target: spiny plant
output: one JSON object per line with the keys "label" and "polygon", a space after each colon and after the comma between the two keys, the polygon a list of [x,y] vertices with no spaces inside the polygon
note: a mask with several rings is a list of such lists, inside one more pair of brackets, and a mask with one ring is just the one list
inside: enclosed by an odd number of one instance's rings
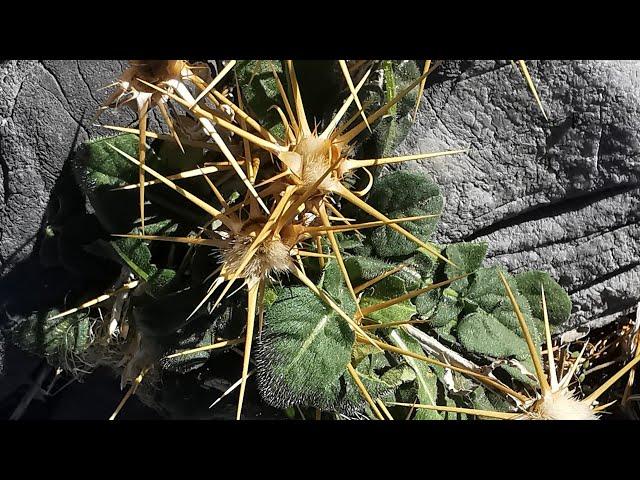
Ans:
{"label": "spiny plant", "polygon": [[[570,386],[586,347],[586,343],[567,372],[563,377],[563,365],[556,366],[550,323],[550,314],[553,315],[553,305],[558,306],[558,302],[552,302],[549,309],[544,284],[550,285],[539,272],[528,272],[527,289],[530,294],[540,294],[539,303],[535,306],[540,309],[544,320],[544,327],[548,364],[548,373],[545,373],[537,342],[535,342],[515,293],[504,274],[499,271],[499,276],[517,318],[526,343],[529,355],[534,367],[536,382],[534,395],[523,394],[520,398],[511,398],[518,403],[507,411],[483,410],[475,408],[464,408],[423,404],[412,404],[392,402],[388,405],[408,406],[430,410],[452,412],[491,418],[523,420],[597,420],[605,410],[617,401],[602,405],[597,404],[598,399],[619,380],[640,362],[640,355],[634,358],[588,395],[579,399],[579,393]],[[534,280],[530,284],[528,280]]]}
{"label": "spiny plant", "polygon": [[[94,140],[84,145],[75,162],[75,173],[105,230],[119,238],[102,245],[101,255],[114,257],[124,268],[116,289],[64,312],[49,312],[39,321],[53,331],[95,305],[101,318],[91,318],[90,341],[80,342],[94,364],[107,363],[122,369],[122,384],[132,384],[113,416],[142,384],[163,381],[163,372],[197,375],[198,383],[207,383],[226,352],[244,343],[241,378],[227,387],[219,400],[239,388],[236,418],[241,416],[248,378],[255,371],[260,397],[276,408],[314,409],[314,414],[374,418],[406,418],[403,401],[433,406],[444,400],[451,410],[409,410],[410,418],[450,418],[474,413],[454,409],[496,410],[505,407],[504,394],[523,403],[529,398],[506,383],[527,383],[527,346],[541,343],[540,315],[530,298],[538,280],[550,293],[550,315],[555,326],[567,320],[572,306],[565,292],[543,272],[518,274],[511,287],[535,340],[519,330],[520,317],[507,309],[509,298],[495,288],[502,271],[482,267],[487,245],[466,243],[443,246],[429,241],[444,203],[437,186],[423,176],[400,171],[375,179],[381,165],[463,153],[463,149],[389,158],[408,127],[418,102],[410,95],[438,65],[425,64],[422,75],[414,62],[326,61],[320,70],[292,61],[231,61],[213,79],[206,65],[177,61],[135,61],[116,83],[116,90],[104,106],[134,105],[141,116],[138,128],[106,126],[123,134]],[[462,354],[500,365],[489,370],[426,356],[413,330],[417,327],[444,337]],[[158,105],[170,134],[148,131],[146,119],[149,109]],[[313,94],[323,82],[339,86],[343,101],[317,99]],[[319,104],[320,123],[311,129],[303,91]],[[18,342],[27,343],[34,326],[14,331]],[[63,352],[80,350],[65,340]],[[246,301],[233,294],[246,286]],[[236,81],[223,83],[232,70]],[[104,305],[110,305],[107,319],[102,318]]]}
{"label": "spiny plant", "polygon": [[[235,61],[229,62],[225,67],[209,84],[195,100],[185,82],[193,81],[200,85],[205,81],[193,71],[199,69],[209,72],[209,68],[206,64],[192,65],[182,60],[139,60],[130,62],[130,66],[112,86],[117,87],[101,108],[99,114],[108,108],[116,108],[122,105],[130,106],[134,101],[139,118],[139,146],[138,150],[139,172],[139,193],[141,227],[143,232],[145,223],[144,206],[145,171],[147,118],[149,110],[158,106],[166,123],[178,145],[182,150],[182,143],[166,107],[167,97],[172,95],[167,91],[163,91],[161,87],[174,91],[178,94],[180,99],[192,108],[197,107],[198,102],[219,83],[234,65]],[[205,135],[211,138],[262,208],[266,210],[266,207],[222,138],[218,133],[211,119],[226,121],[230,112],[215,99],[214,104],[218,111],[208,109],[209,117],[198,117]],[[178,117],[179,126],[186,121]]]}
{"label": "spiny plant", "polygon": [[[295,256],[314,254],[296,247],[298,243],[314,236],[326,235],[352,298],[357,303],[334,232],[387,225],[419,245],[433,252],[432,248],[398,224],[405,221],[421,220],[426,217],[408,217],[393,221],[359,198],[366,193],[374,181],[371,173],[369,185],[357,195],[342,184],[342,179],[352,171],[383,164],[458,153],[462,150],[399,157],[356,160],[347,157],[352,149],[350,142],[369,125],[387,112],[425,77],[426,73],[414,80],[387,103],[345,133],[337,127],[368,77],[370,70],[364,74],[357,87],[353,86],[345,61],[339,62],[351,93],[322,133],[310,130],[293,62],[287,61],[286,66],[292,98],[290,102],[275,69],[273,73],[288,117],[280,110],[286,134],[284,141],[277,141],[265,128],[256,128],[263,138],[226,122],[226,127],[244,140],[245,160],[247,166],[252,158],[249,143],[275,156],[282,163],[273,165],[279,171],[259,184],[267,186],[257,195],[257,204],[248,194],[239,206],[248,209],[248,218],[244,221],[238,214],[229,212],[229,206],[213,182],[204,176],[225,211],[219,210],[182,188],[151,168],[116,147],[111,147],[138,166],[197,205],[226,227],[226,232],[214,231],[205,243],[220,249],[222,264],[219,274],[194,312],[198,310],[223,283],[227,282],[212,308],[217,307],[236,280],[243,279],[248,289],[248,310],[243,373],[238,410],[239,418],[248,371],[254,324],[260,293],[265,287],[265,281],[271,273],[291,272],[350,324],[351,328],[367,338],[366,332],[329,297],[316,286],[290,259],[295,246]],[[331,225],[326,204],[330,194],[337,194],[378,219],[367,224],[335,227]],[[178,95],[140,78],[141,83],[174,100],[192,112],[210,133],[211,120],[222,125],[219,117],[198,105],[198,100],[185,100],[186,94]],[[206,94],[212,98],[213,82],[206,87],[195,74],[191,74],[202,91],[199,98]],[[191,241],[165,237],[141,235],[136,237],[148,240]],[[238,107],[234,107],[245,121],[251,118]],[[319,217],[323,226],[309,226]],[[240,177],[255,181],[257,177],[249,170],[249,177]],[[266,215],[258,207],[258,202],[266,211]],[[271,204],[270,209],[262,199]],[[256,171],[261,164],[255,163]]]}
{"label": "spiny plant", "polygon": [[534,98],[544,118],[544,119],[548,121],[548,118],[534,83],[527,66],[524,60],[518,60],[518,65]]}

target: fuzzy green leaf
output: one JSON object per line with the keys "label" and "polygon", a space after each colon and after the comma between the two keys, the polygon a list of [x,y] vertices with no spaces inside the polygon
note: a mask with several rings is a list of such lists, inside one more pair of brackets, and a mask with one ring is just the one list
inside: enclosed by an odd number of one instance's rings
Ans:
{"label": "fuzzy green leaf", "polygon": [[[365,109],[366,114],[369,115],[390,101],[406,86],[420,76],[420,72],[414,60],[384,60],[374,64],[374,70],[364,85],[359,95],[363,104],[370,104]],[[418,88],[414,88],[395,105],[380,119],[372,125],[372,135],[366,130],[362,132],[356,142],[360,143],[360,139],[364,139],[366,149],[373,152],[377,156],[389,156],[404,139],[408,133],[414,119],[413,114]],[[357,112],[353,106],[348,112],[347,118]],[[383,80],[380,86],[379,79]]]}
{"label": "fuzzy green leaf", "polygon": [[[367,291],[362,297],[360,303],[361,308],[369,307],[400,296],[407,293],[405,283],[398,277],[393,275],[385,278]],[[377,323],[385,323],[410,320],[416,312],[416,308],[410,300],[404,300],[404,301],[371,313],[367,314],[367,317]]]}
{"label": "fuzzy green leaf", "polygon": [[461,399],[457,402],[458,406],[480,410],[509,412],[512,408],[512,407],[503,395],[498,394],[489,389],[482,386],[477,386],[465,399]]}
{"label": "fuzzy green leaf", "polygon": [[406,363],[402,363],[386,371],[381,377],[382,380],[388,384],[394,387],[400,386],[402,384],[407,382],[411,382],[416,380],[416,374],[414,370]]}
{"label": "fuzzy green leaf", "polygon": [[542,291],[540,286],[543,285],[546,299],[549,322],[554,325],[560,325],[568,320],[571,313],[572,306],[570,297],[560,285],[545,272],[534,270],[517,274],[515,277],[519,290],[527,299],[531,308],[532,314],[539,319],[543,319],[542,302]]}
{"label": "fuzzy green leaf", "polygon": [[[418,398],[420,403],[430,405],[437,405],[437,377],[431,368],[425,363],[415,358],[406,356],[404,359],[413,369],[416,374],[416,380],[418,388]],[[399,348],[423,355],[425,355],[419,343],[413,338],[400,329],[394,329],[389,336],[390,342]],[[420,409],[415,415],[414,419],[442,419],[442,415],[434,411],[424,409]]]}
{"label": "fuzzy green leaf", "polygon": [[479,311],[465,316],[458,322],[457,329],[458,338],[464,347],[471,352],[490,356],[498,358],[505,358],[514,357],[521,360],[527,358],[529,354],[526,343],[522,338],[501,323],[493,316],[484,312]]}
{"label": "fuzzy green leaf", "polygon": [[468,306],[472,305],[471,312],[475,306],[492,316],[519,336],[525,338],[523,332],[505,288],[497,272],[502,272],[506,279],[526,322],[533,340],[537,346],[542,342],[542,332],[533,317],[527,298],[519,292],[517,283],[513,276],[504,271],[501,267],[492,267],[478,269],[466,294],[464,300]]}
{"label": "fuzzy green leaf", "polygon": [[457,320],[453,320],[448,323],[440,327],[434,327],[433,331],[437,336],[437,338],[442,339],[450,343],[456,343],[457,341],[456,337],[452,333],[457,325]]}
{"label": "fuzzy green leaf", "polygon": [[511,275],[510,275],[501,267],[490,267],[488,268],[479,268],[473,276],[473,280],[465,296],[465,299],[472,301],[485,311],[489,313],[502,304],[503,299],[507,298],[506,290],[500,278],[499,271],[504,275],[511,289],[517,293],[517,284]]}
{"label": "fuzzy green leaf", "polygon": [[[425,215],[440,215],[443,205],[443,201],[438,186],[425,176],[402,171],[397,171],[383,177],[373,186],[368,202],[374,208],[391,218]],[[388,227],[378,227],[371,232],[369,238],[379,256],[384,257],[409,255],[417,250],[419,246],[401,234]],[[404,222],[401,226],[425,242],[434,231],[438,220],[438,216],[412,222]]]}
{"label": "fuzzy green leaf", "polygon": [[520,362],[525,369],[530,373],[527,375],[521,371],[516,365],[503,364],[496,368],[495,372],[497,377],[500,378],[500,373],[504,372],[508,375],[509,379],[508,381],[515,385],[516,382],[529,387],[536,388],[539,384],[535,376],[535,367],[530,356]]}
{"label": "fuzzy green leaf", "polygon": [[[390,115],[382,119],[376,126],[374,133],[376,137],[377,150],[384,156],[389,155],[397,148],[407,135],[413,122],[413,112],[417,97],[417,88],[414,88],[389,111]],[[393,60],[383,62],[386,101],[391,100],[396,94],[421,75],[415,62],[410,60]]]}
{"label": "fuzzy green leaf", "polygon": [[355,343],[352,350],[351,355],[353,365],[357,365],[365,359],[366,357],[375,353],[381,353],[378,348],[369,343]]}
{"label": "fuzzy green leaf", "polygon": [[[356,285],[373,279],[384,273],[393,269],[396,265],[374,257],[357,255],[345,259],[345,265],[352,281]],[[407,266],[391,276],[396,277],[403,282],[407,290],[419,288],[422,281],[420,273],[416,267],[409,262],[405,262]]]}
{"label": "fuzzy green leaf", "polygon": [[[74,158],[73,166],[77,181],[87,196],[101,224],[108,232],[120,233],[129,231],[139,219],[139,193],[138,189],[116,190],[114,188],[139,183],[139,167],[109,146],[114,146],[134,158],[138,158],[138,136],[133,134],[123,134],[110,137],[97,138],[82,145]],[[145,188],[145,216],[154,220],[146,222],[156,222],[169,217],[190,222],[196,225],[201,225],[206,215],[178,193],[162,185],[156,185]],[[184,155],[174,143],[155,139],[147,153],[146,164],[165,176],[192,169],[204,162],[203,150],[186,146]],[[205,198],[212,195],[204,179],[199,176],[179,182],[181,186],[192,193]],[[147,179],[151,176],[146,174]]]}
{"label": "fuzzy green leaf", "polygon": [[363,242],[360,237],[359,237],[354,234],[350,234],[341,232],[336,232],[335,235],[337,241],[341,252],[345,250],[353,250],[358,249],[363,247]]}
{"label": "fuzzy green leaf", "polygon": [[[456,298],[452,298],[451,296],[442,294],[435,309],[431,315],[424,315],[423,318],[428,320],[430,326],[437,327],[442,327],[452,322],[456,322],[462,310],[462,305],[458,302]],[[423,309],[425,308],[425,300],[419,300]]]}
{"label": "fuzzy green leaf", "polygon": [[[448,279],[458,276],[473,272],[480,268],[486,255],[488,245],[485,243],[472,243],[462,242],[447,246],[445,250],[446,257],[458,266],[456,267],[449,264],[445,264],[445,273]],[[459,292],[463,290],[468,286],[469,282],[468,278],[463,278],[453,283],[450,287]]]}
{"label": "fuzzy green leaf", "polygon": [[170,286],[176,275],[176,271],[171,269],[159,269],[152,274],[148,279],[146,292],[152,296],[158,298],[169,290]]}
{"label": "fuzzy green leaf", "polygon": [[[149,241],[133,238],[121,238],[111,242],[112,245],[125,265],[129,267],[138,277],[145,281],[149,280],[150,277],[156,273],[157,267],[152,263],[151,252],[149,249]],[[145,235],[168,235],[177,229],[177,225],[168,220],[154,224],[145,226]],[[136,228],[130,234],[137,235],[141,234],[140,228]]]}
{"label": "fuzzy green leaf", "polygon": [[[413,255],[403,260],[403,263],[407,264],[419,274],[424,282],[425,281],[433,279],[440,261],[436,256],[422,248],[419,248]],[[432,242],[427,242],[433,249],[439,253],[443,250],[441,246]]]}
{"label": "fuzzy green leaf", "polygon": [[319,287],[323,288],[332,298],[340,303],[340,300],[344,292],[345,286],[342,272],[337,262],[333,260],[329,260],[325,266],[319,283]]}
{"label": "fuzzy green leaf", "polygon": [[438,290],[431,290],[416,297],[415,300],[416,310],[422,319],[427,319],[431,317],[435,313],[441,298],[441,292]]}
{"label": "fuzzy green leaf", "polygon": [[78,179],[85,192],[89,192],[101,187],[120,187],[138,181],[138,167],[108,146],[109,144],[123,151],[132,157],[137,158],[139,138],[133,134],[123,134],[110,137],[102,137],[86,142],[79,151],[76,160]]}
{"label": "fuzzy green leaf", "polygon": [[393,268],[393,265],[383,260],[374,257],[357,255],[345,259],[345,265],[350,277],[353,281],[362,282],[370,280]]}
{"label": "fuzzy green leaf", "polygon": [[[356,367],[356,370],[362,382],[369,393],[374,399],[378,397],[386,396],[394,389],[395,385],[386,381],[376,371],[389,365],[385,355],[379,352],[375,352],[367,356],[360,361]],[[356,384],[352,376],[347,371],[340,380],[344,387],[345,393],[341,397],[336,409],[348,415],[360,411],[366,411],[369,416],[373,418],[373,413]],[[392,375],[388,379],[395,380]]]}
{"label": "fuzzy green leaf", "polygon": [[[266,310],[264,330],[258,344],[256,359],[258,367],[258,384],[262,397],[272,406],[283,408],[296,404],[331,410],[335,408],[340,390],[339,380],[351,358],[351,351],[355,337],[348,324],[336,313],[305,287],[291,287],[281,291],[277,300]],[[354,315],[355,306],[344,288],[341,298],[335,300],[343,306],[347,315]]]}
{"label": "fuzzy green leaf", "polygon": [[55,309],[47,312],[36,312],[7,330],[7,336],[12,342],[27,351],[46,358],[49,363],[69,370],[73,370],[76,358],[88,349],[91,343],[91,325],[93,321],[85,310],[57,319],[50,318],[61,312]]}
{"label": "fuzzy green leaf", "polygon": [[241,60],[237,62],[235,70],[241,90],[244,104],[257,120],[275,136],[284,140],[284,127],[276,110],[270,107],[277,104],[284,112],[285,110],[271,67],[275,69],[286,89],[287,82],[283,73],[283,68],[280,60]]}
{"label": "fuzzy green leaf", "polygon": [[136,191],[113,190],[113,188],[138,182],[138,167],[118,153],[111,149],[107,144],[111,144],[134,158],[138,157],[138,136],[131,134],[124,134],[111,137],[103,137],[86,142],[78,149],[73,162],[75,176],[79,185],[87,196],[101,224],[110,232],[117,232],[128,231],[133,223],[139,215]]}

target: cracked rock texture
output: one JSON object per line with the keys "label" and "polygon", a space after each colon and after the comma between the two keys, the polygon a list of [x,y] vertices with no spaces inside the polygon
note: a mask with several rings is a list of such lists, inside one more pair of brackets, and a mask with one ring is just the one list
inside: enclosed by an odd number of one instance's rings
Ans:
{"label": "cracked rock texture", "polygon": [[569,291],[574,305],[571,326],[587,322],[594,327],[614,320],[621,312],[634,308],[640,296],[640,61],[555,61],[527,62],[549,119],[545,121],[518,68],[510,62],[447,62],[429,78],[416,123],[397,153],[412,153],[466,147],[470,149],[468,154],[416,162],[398,167],[423,171],[433,176],[442,189],[447,203],[436,237],[441,242],[471,240],[488,241],[488,264],[502,264],[510,270],[539,269],[547,271]]}
{"label": "cracked rock texture", "polygon": [[[447,202],[437,237],[439,241],[483,240],[489,242],[489,263],[501,263],[511,270],[534,268],[546,270],[571,292],[574,305],[572,325],[586,322],[605,323],[636,304],[640,296],[640,248],[639,244],[640,142],[640,61],[559,61],[527,62],[550,119],[547,123],[542,116],[519,70],[509,62],[479,61],[448,61],[429,78],[415,126],[397,153],[411,153],[469,146],[470,153],[398,166],[426,171],[440,184]],[[124,61],[10,61],[0,64],[0,274],[8,271],[19,261],[29,255],[42,220],[50,192],[68,155],[86,138],[106,133],[92,126],[93,114],[106,93],[97,89],[112,82],[124,68]],[[134,121],[134,114],[123,108],[115,119],[110,111],[101,119],[106,123],[126,124]],[[158,120],[151,117],[151,129]]]}
{"label": "cracked rock texture", "polygon": [[[30,253],[41,224],[50,193],[66,159],[77,146],[90,137],[106,133],[92,126],[96,109],[106,92],[98,89],[112,82],[123,71],[126,61],[83,61],[65,60],[25,61],[0,61],[0,274],[4,274]],[[120,109],[116,119],[114,113],[108,112],[100,119],[106,123],[128,124],[136,119],[129,109]],[[150,122],[157,122],[157,118],[151,116]]]}

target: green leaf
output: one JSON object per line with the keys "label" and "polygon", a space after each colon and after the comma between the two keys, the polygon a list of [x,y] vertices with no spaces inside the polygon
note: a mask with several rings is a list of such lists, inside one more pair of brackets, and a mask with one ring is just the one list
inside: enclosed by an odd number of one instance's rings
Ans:
{"label": "green leaf", "polygon": [[57,319],[50,318],[61,312],[54,309],[47,312],[37,312],[33,314],[6,330],[8,339],[25,350],[40,356],[45,357],[50,364],[64,368],[72,371],[77,357],[85,352],[91,344],[91,325],[93,321],[85,310]]}
{"label": "green leaf", "polygon": [[335,235],[337,241],[341,252],[345,250],[352,250],[359,249],[363,247],[363,242],[359,237],[354,234],[350,234],[341,232],[336,232]]}
{"label": "green leaf", "polygon": [[266,128],[276,137],[284,140],[284,127],[276,110],[270,108],[274,105],[278,105],[286,115],[283,101],[278,90],[277,84],[271,69],[271,65],[278,74],[285,89],[287,84],[283,71],[281,60],[239,60],[236,65],[235,70],[241,90],[244,104],[262,126]]}
{"label": "green leaf", "polygon": [[570,297],[560,285],[545,272],[536,270],[532,270],[515,275],[516,282],[519,290],[527,299],[531,308],[532,314],[539,319],[543,319],[542,302],[542,295],[541,284],[544,288],[549,322],[554,325],[560,325],[568,320],[571,313],[572,306]]}
{"label": "green leaf", "polygon": [[479,311],[465,316],[458,322],[457,329],[457,335],[464,348],[471,352],[491,356],[497,358],[505,358],[514,357],[521,360],[527,358],[529,354],[525,340],[524,340],[510,329],[506,327],[493,316],[484,312]]}
{"label": "green leaf", "polygon": [[[372,188],[368,203],[382,213],[393,219],[403,217],[425,215],[439,215],[432,218],[411,222],[403,222],[401,226],[425,242],[435,230],[443,205],[443,200],[437,185],[425,176],[403,171],[396,171],[385,176],[378,180]],[[378,255],[384,257],[409,255],[417,250],[419,246],[401,234],[388,227],[378,227],[370,233],[369,239]]]}
{"label": "green leaf", "polygon": [[[394,399],[394,392],[403,384],[416,382],[416,375],[413,369],[406,363],[401,363],[391,368],[385,354],[378,351],[370,345],[362,344],[356,344],[353,351],[359,351],[354,355],[359,359],[354,361],[357,365],[356,370],[367,390],[373,399],[378,398],[390,400]],[[336,409],[347,415],[364,410],[373,419],[374,415],[350,374],[345,373],[341,379],[341,383],[345,386],[345,393]],[[366,351],[366,355],[360,356]]]}
{"label": "green leaf", "polygon": [[[417,383],[414,378],[414,381],[401,384],[394,392],[395,396],[395,401],[403,403],[411,403],[418,402],[417,397]],[[410,409],[409,407],[403,407],[391,406],[389,410],[397,410],[402,413],[400,415],[394,414],[394,418],[402,419],[406,418],[408,413]]]}
{"label": "green leaf", "polygon": [[433,316],[435,313],[441,298],[441,291],[437,290],[431,290],[416,297],[415,299],[416,311],[420,315],[421,319],[427,319]]}
{"label": "green leaf", "polygon": [[[524,338],[524,333],[521,328],[520,323],[514,311],[511,303],[506,304],[506,301],[503,305],[493,310],[492,314],[495,318],[522,338]],[[527,305],[525,310],[521,305],[520,307],[532,337],[535,343],[539,344],[542,340],[540,336],[540,330],[536,321],[531,315],[530,310]],[[521,297],[522,300],[526,301],[525,297]]]}
{"label": "green leaf", "polygon": [[[449,372],[440,366],[432,365],[431,367],[438,379],[438,405],[453,407],[457,406],[455,399],[456,392],[449,390],[449,383],[446,378],[447,374],[451,374],[454,389],[464,388],[469,382],[460,375],[455,376],[456,372]],[[439,412],[445,420],[466,420],[466,414],[451,412]]]}
{"label": "green leaf", "polygon": [[[406,293],[405,283],[398,277],[393,275],[383,279],[372,288],[368,289],[361,299],[360,304],[361,308],[369,307],[400,296]],[[385,323],[410,320],[416,312],[416,308],[410,300],[404,300],[404,301],[371,313],[367,314],[367,317],[377,323]]]}
{"label": "green leaf", "polygon": [[265,308],[267,308],[271,306],[277,299],[278,294],[276,288],[275,290],[272,285],[268,284],[265,287],[264,298],[263,300]]}
{"label": "green leaf", "polygon": [[73,164],[76,180],[88,198],[101,224],[110,232],[119,232],[128,231],[133,223],[139,215],[137,196],[137,191],[112,190],[115,188],[138,182],[138,167],[118,153],[108,147],[107,143],[116,147],[135,158],[138,156],[138,136],[131,134],[124,134],[111,137],[102,137],[84,143],[75,154]]}
{"label": "green leaf", "polygon": [[[137,189],[123,190],[115,190],[115,188],[139,183],[139,167],[109,146],[114,146],[134,158],[138,157],[139,136],[132,134],[123,134],[110,137],[103,137],[92,140],[82,145],[74,157],[73,163],[76,179],[89,200],[101,224],[108,232],[115,233],[128,232],[139,219],[139,193]],[[149,223],[155,222],[168,217],[191,222],[196,225],[201,225],[206,215],[178,193],[162,185],[145,188],[145,216],[152,219]],[[174,143],[155,139],[147,153],[146,164],[165,176],[191,169],[204,162],[203,150],[186,146],[184,155]],[[212,197],[209,187],[202,177],[195,178],[180,181],[182,187],[199,196]]]}
{"label": "green leaf", "polygon": [[356,255],[345,259],[345,265],[350,277],[354,281],[368,281],[393,268],[395,266],[388,262],[374,257]]}
{"label": "green leaf", "polygon": [[[388,365],[384,354],[377,352],[366,357],[356,365],[356,370],[363,384],[373,399],[387,395],[394,389],[395,385],[386,382],[376,371]],[[365,410],[372,419],[374,416],[367,401],[364,398],[353,378],[347,371],[340,380],[345,386],[345,393],[341,397],[336,410],[348,415],[360,411]]]}
{"label": "green leaf", "polygon": [[499,321],[523,339],[524,335],[505,288],[499,276],[498,271],[503,273],[527,324],[535,344],[539,345],[542,340],[541,331],[533,318],[527,298],[519,292],[516,280],[501,267],[493,267],[478,269],[466,294],[464,300],[492,315]]}
{"label": "green leaf", "polygon": [[539,385],[537,380],[535,377],[535,367],[530,356],[520,362],[534,378],[525,374],[517,367],[513,365],[503,364],[496,368],[495,372],[499,379],[500,377],[500,371],[504,372],[509,376],[509,380],[513,385],[516,382],[530,387],[535,388]]}
{"label": "green leaf", "polygon": [[411,382],[416,380],[416,374],[414,370],[406,363],[402,363],[386,371],[381,377],[382,380],[393,387],[397,387],[407,382]]}
{"label": "green leaf", "polygon": [[501,305],[505,298],[508,300],[507,294],[498,272],[501,272],[505,277],[510,287],[514,292],[517,291],[517,285],[513,278],[501,267],[490,267],[488,268],[481,268],[477,270],[466,294],[465,299],[472,301],[481,308],[487,312],[491,313],[496,308]]}
{"label": "green leaf", "polygon": [[333,260],[329,260],[325,266],[319,283],[319,287],[325,290],[339,304],[345,288],[344,280],[342,272],[337,262]]}
{"label": "green leaf", "polygon": [[[343,319],[305,287],[293,287],[282,289],[276,301],[265,311],[265,324],[256,354],[258,385],[262,398],[276,408],[284,408],[296,404],[315,407],[324,410],[332,410],[337,404],[340,391],[339,379],[345,371],[350,359],[355,336],[349,326]],[[335,300],[343,306],[347,315],[354,315],[355,306],[344,288],[341,297]]]}
{"label": "green leaf", "polygon": [[158,298],[168,291],[176,275],[176,271],[171,269],[159,269],[152,274],[148,279],[146,292],[152,296]]}
{"label": "green leaf", "polygon": [[[419,274],[422,280],[423,284],[432,280],[436,273],[436,269],[441,262],[436,256],[422,248],[420,248],[409,257],[402,260],[402,262],[408,265]],[[440,246],[431,242],[427,242],[433,249],[439,253],[443,250]]]}
{"label": "green leaf", "polygon": [[351,355],[353,365],[357,365],[366,358],[366,357],[375,353],[380,353],[378,348],[369,343],[355,343],[352,350]]}
{"label": "green leaf", "polygon": [[[370,106],[365,108],[365,113],[369,115],[387,103],[411,82],[421,75],[415,60],[384,60],[374,65],[374,70],[361,90],[360,97],[363,105],[369,102]],[[418,88],[416,87],[407,94],[380,119],[372,125],[372,135],[365,130],[356,141],[365,140],[365,147],[376,156],[389,156],[404,139],[408,133],[413,122],[413,112],[416,101]],[[347,117],[355,113],[355,109],[353,108],[348,112]],[[379,79],[383,80],[381,86]]]}
{"label": "green leaf", "polygon": [[[431,368],[424,362],[412,357],[405,356],[404,359],[413,369],[416,374],[416,380],[418,388],[418,398],[420,403],[430,405],[437,405],[437,377]],[[400,329],[394,329],[389,335],[389,339],[391,343],[399,348],[423,355],[425,355],[419,343],[413,338]],[[442,419],[442,415],[435,411],[423,409],[419,409],[414,416],[415,419]]]}
{"label": "green leaf", "polygon": [[[148,245],[149,241],[133,238],[121,238],[111,242],[112,245],[125,265],[129,267],[140,279],[146,281],[157,272],[157,267],[152,263],[150,250]],[[145,226],[145,235],[168,235],[176,230],[177,225],[168,220]],[[131,232],[132,236],[141,234],[141,230],[137,228]]]}
{"label": "green leaf", "polygon": [[459,316],[462,311],[462,306],[456,299],[446,295],[442,295],[433,315],[427,316],[426,319],[428,319],[430,325],[434,327],[442,327],[452,322],[457,322]]}
{"label": "green leaf", "polygon": [[[374,257],[357,255],[348,257],[345,261],[345,266],[354,285],[360,284],[373,279],[384,273],[393,269],[397,265]],[[408,265],[391,276],[401,280],[404,284],[407,290],[412,290],[420,287],[422,280],[420,273],[416,267],[409,262],[404,262]]]}
{"label": "green leaf", "polygon": [[[163,370],[184,374],[199,368],[207,361],[214,352],[213,350],[208,350],[186,354],[170,358],[165,358],[172,354],[209,345],[216,343],[217,322],[212,322],[210,318],[203,317],[193,322],[169,336],[159,339],[166,347],[166,355],[161,359],[160,364]],[[222,316],[231,314],[231,308],[219,308],[213,313]]]}
{"label": "green leaf", "polygon": [[452,333],[457,325],[457,320],[453,320],[448,323],[440,327],[436,327],[433,329],[438,338],[444,339],[447,342],[452,343],[456,343],[457,341],[456,337]]}
{"label": "green leaf", "polygon": [[[445,249],[445,256],[458,266],[456,267],[449,264],[445,264],[445,273],[448,279],[473,272],[480,268],[486,255],[488,245],[485,243],[472,243],[463,242],[449,245]],[[468,278],[462,278],[449,286],[459,292],[465,290],[469,283]]]}
{"label": "green leaf", "polygon": [[78,168],[77,172],[80,185],[86,193],[102,187],[120,187],[138,181],[138,167],[108,146],[109,144],[123,151],[132,157],[137,158],[139,139],[137,135],[131,134],[123,134],[110,137],[101,137],[86,142],[79,151],[76,160]]}
{"label": "green leaf", "polygon": [[467,397],[456,402],[460,407],[473,408],[479,410],[508,412],[512,410],[512,407],[503,395],[500,395],[482,386],[477,386]]}

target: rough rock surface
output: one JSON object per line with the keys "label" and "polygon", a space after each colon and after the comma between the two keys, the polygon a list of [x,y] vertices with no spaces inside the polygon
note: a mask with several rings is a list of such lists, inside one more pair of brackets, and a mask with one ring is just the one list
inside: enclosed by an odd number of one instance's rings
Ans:
{"label": "rough rock surface", "polygon": [[588,322],[593,326],[614,320],[620,312],[635,307],[640,297],[640,61],[555,61],[527,62],[549,119],[544,119],[519,69],[510,62],[463,62],[447,62],[429,78],[416,123],[398,153],[413,153],[463,147],[471,149],[468,154],[407,164],[398,168],[418,169],[432,175],[443,190],[447,202],[437,236],[438,241],[480,240],[489,242],[489,264],[501,263],[510,270],[539,269],[547,271],[570,292],[574,305],[571,325]]}
{"label": "rough rock surface", "polygon": [[[509,269],[538,268],[546,270],[571,292],[574,306],[573,324],[591,320],[604,322],[636,304],[640,296],[640,227],[639,223],[640,163],[637,156],[640,145],[640,62],[564,61],[527,62],[549,116],[548,122],[542,117],[519,70],[509,62],[478,61],[445,62],[429,79],[416,123],[400,151],[410,153],[463,146],[471,149],[467,155],[417,162],[399,168],[421,169],[433,175],[442,188],[447,202],[437,238],[442,241],[488,240],[490,261],[504,263]],[[105,133],[92,126],[94,111],[106,93],[97,89],[110,83],[123,69],[124,61],[10,61],[0,63],[0,274],[5,273],[30,253],[54,184],[69,153],[87,137]],[[123,125],[134,120],[133,114],[123,108],[117,122]],[[111,123],[117,121],[107,113],[102,120]]]}
{"label": "rough rock surface", "polygon": [[[105,93],[96,91],[101,87],[110,83],[123,69],[126,62],[109,61],[24,61],[0,61],[0,309],[11,294],[12,286],[1,285],[3,278],[30,255],[39,234],[52,191],[58,182],[65,161],[78,145],[87,139],[105,133],[92,125],[95,112]],[[4,375],[0,375],[0,418],[7,418],[30,386],[38,364],[33,357],[6,344],[0,338],[0,374],[4,366]],[[37,418],[61,418],[53,409],[80,405],[77,395],[61,395],[47,402],[47,409],[38,408],[43,402],[33,402],[28,414]],[[94,411],[75,411],[75,417],[106,418],[122,395],[114,380],[102,380],[103,390],[110,391],[110,396],[101,395],[106,399],[99,414]],[[115,119],[113,113],[106,113],[101,120],[107,123],[127,124],[135,119],[132,112],[122,108]],[[155,413],[141,406],[138,417],[155,418]],[[34,281],[47,282],[45,278],[38,278],[37,269],[25,283]],[[156,124],[158,119],[151,117],[150,123]],[[22,269],[20,275],[27,274],[28,270]],[[86,405],[96,405],[94,400]]]}
{"label": "rough rock surface", "polygon": [[[97,90],[113,81],[122,71],[127,62],[119,61],[50,61],[17,61],[0,62],[0,274],[4,273],[30,253],[41,224],[51,191],[69,154],[86,139],[107,132],[93,126],[94,113],[107,92]],[[117,112],[119,125],[133,122],[135,117],[129,109],[121,109]],[[100,119],[106,123],[116,122],[115,115],[109,111]],[[158,122],[153,116],[149,122]]]}

